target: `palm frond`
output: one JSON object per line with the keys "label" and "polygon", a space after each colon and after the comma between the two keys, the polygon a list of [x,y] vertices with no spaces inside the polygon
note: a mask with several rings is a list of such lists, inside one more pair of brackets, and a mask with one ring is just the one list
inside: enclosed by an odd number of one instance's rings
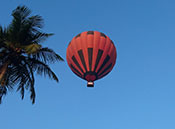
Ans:
{"label": "palm frond", "polygon": [[64,61],[64,59],[56,53],[51,49],[50,49],[46,47],[44,48],[42,48],[37,51],[37,53],[32,54],[32,57],[36,59],[37,60],[39,60],[47,64],[51,63],[55,63],[57,61]]}
{"label": "palm frond", "polygon": [[49,37],[53,35],[53,33],[44,33],[37,31],[33,36],[31,39],[33,40],[30,42],[36,43],[40,43],[44,41]]}
{"label": "palm frond", "polygon": [[31,85],[30,88],[31,95],[30,96],[31,101],[32,99],[32,104],[36,103],[35,102],[35,97],[36,97],[34,85]]}
{"label": "palm frond", "polygon": [[28,23],[30,23],[32,28],[34,29],[37,28],[42,28],[44,24],[43,19],[41,16],[37,15],[33,16],[32,16],[28,18]]}
{"label": "palm frond", "polygon": [[12,13],[13,19],[11,23],[8,27],[8,31],[9,35],[8,40],[14,43],[18,43],[19,41],[21,29],[21,27],[22,29],[24,24],[25,26],[26,19],[30,14],[31,12],[27,7],[23,6],[18,6],[15,10],[14,9]]}
{"label": "palm frond", "polygon": [[23,45],[28,45],[32,43],[36,43],[41,42],[47,38],[48,37],[52,35],[53,34],[42,33],[40,29],[43,27],[43,22],[44,24],[42,17],[38,15],[33,16],[29,17],[29,16],[31,12],[27,7],[23,6],[18,6],[13,12],[12,14],[13,18],[12,22],[8,27],[9,37],[8,39],[9,41],[14,43],[15,44],[17,43]]}
{"label": "palm frond", "polygon": [[4,41],[4,30],[2,26],[0,26],[0,44],[1,46],[3,39]]}
{"label": "palm frond", "polygon": [[2,102],[2,97],[7,94],[7,88],[3,86],[0,86],[0,105]]}
{"label": "palm frond", "polygon": [[47,76],[51,79],[52,79],[58,82],[59,81],[57,77],[53,71],[51,70],[49,66],[42,62],[33,58],[28,58],[28,61],[33,63],[31,65],[31,67],[34,69],[32,70],[37,72],[37,74]]}
{"label": "palm frond", "polygon": [[30,74],[30,78],[27,82],[27,84],[30,88],[31,96],[30,94],[31,101],[32,99],[32,104],[36,103],[35,102],[35,95],[36,97],[35,92],[34,84],[35,80],[32,66],[25,60],[23,61],[27,64],[27,68]]}
{"label": "palm frond", "polygon": [[17,60],[12,60],[11,58],[11,65],[9,69],[8,67],[7,76],[6,87],[9,86],[13,86],[12,88],[16,85],[18,85],[17,91],[20,91],[21,95],[22,100],[24,97],[25,88],[27,91],[30,87],[31,97],[32,99],[32,103],[35,102],[35,95],[34,90],[31,90],[33,87],[34,89],[34,81],[35,81],[32,67],[25,61],[25,57],[21,55],[22,56],[18,56],[18,58],[14,58]]}
{"label": "palm frond", "polygon": [[25,6],[17,6],[17,8],[16,9],[12,11],[12,15],[14,18],[15,19],[19,19],[23,20],[31,14],[31,11]]}
{"label": "palm frond", "polygon": [[[5,26],[4,29],[1,25],[0,27],[0,47],[3,47],[4,47],[4,42],[7,38],[7,28]],[[2,45],[3,45],[3,46],[2,46]]]}

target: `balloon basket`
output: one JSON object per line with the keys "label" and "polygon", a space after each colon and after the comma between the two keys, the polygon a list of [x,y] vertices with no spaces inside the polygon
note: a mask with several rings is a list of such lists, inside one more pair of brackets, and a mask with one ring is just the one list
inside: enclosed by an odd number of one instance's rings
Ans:
{"label": "balloon basket", "polygon": [[94,87],[94,82],[87,82],[87,87]]}

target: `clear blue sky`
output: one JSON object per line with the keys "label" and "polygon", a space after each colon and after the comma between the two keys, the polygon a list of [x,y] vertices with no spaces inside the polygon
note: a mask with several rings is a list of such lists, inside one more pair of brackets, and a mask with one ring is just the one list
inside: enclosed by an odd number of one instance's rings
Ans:
{"label": "clear blue sky", "polygon": [[69,68],[66,62],[57,63],[51,66],[60,79],[59,84],[45,77],[36,76],[37,80],[35,85],[37,94],[36,99],[36,104],[32,105],[29,99],[29,94],[27,91],[23,102],[20,98],[20,94],[15,92],[10,93],[5,97],[2,105],[0,105],[0,129],[175,129],[175,0],[82,0],[1,0],[0,7],[0,24],[4,26],[8,25],[12,18],[9,14],[19,5],[26,5],[32,10],[32,14],[40,14],[45,20],[45,31],[55,33],[55,35],[49,38],[43,45],[48,46],[58,53],[66,60],[66,49],[69,42],[74,36],[81,32],[89,30],[96,30],[104,33],[110,37],[114,42],[117,49],[118,55],[117,61],[112,72],[102,79],[95,82],[95,88],[86,88],[86,82],[73,74]]}

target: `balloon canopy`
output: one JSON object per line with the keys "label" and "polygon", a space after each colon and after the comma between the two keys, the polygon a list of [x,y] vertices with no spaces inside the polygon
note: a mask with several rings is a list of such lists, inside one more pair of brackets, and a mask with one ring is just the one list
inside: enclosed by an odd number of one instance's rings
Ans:
{"label": "balloon canopy", "polygon": [[87,87],[93,87],[94,85],[94,81],[103,77],[109,73],[111,71],[115,64],[117,55],[116,49],[113,42],[112,41],[109,37],[102,33],[97,31],[87,31],[79,34],[72,39],[67,48],[66,58],[69,66],[74,73],[81,78],[88,81]]}

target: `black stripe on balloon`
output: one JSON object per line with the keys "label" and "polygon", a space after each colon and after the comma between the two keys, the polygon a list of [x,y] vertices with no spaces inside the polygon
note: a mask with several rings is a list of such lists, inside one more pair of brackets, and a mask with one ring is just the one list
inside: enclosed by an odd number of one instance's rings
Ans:
{"label": "black stripe on balloon", "polygon": [[95,31],[89,31],[88,30],[87,35],[90,34],[92,34],[93,36],[94,32]]}
{"label": "black stripe on balloon", "polygon": [[76,59],[75,56],[72,56],[72,59],[73,61],[79,69],[79,71],[80,69],[82,73],[84,73],[83,70]]}
{"label": "black stripe on balloon", "polygon": [[112,40],[111,39],[111,43],[114,44]]}
{"label": "black stripe on balloon", "polygon": [[103,62],[103,64],[102,64],[97,72],[97,75],[99,73],[109,60],[110,58],[110,56],[108,54]]}
{"label": "black stripe on balloon", "polygon": [[81,34],[82,33],[78,34],[75,38],[77,38],[81,36]]}
{"label": "black stripe on balloon", "polygon": [[98,65],[100,60],[103,53],[103,50],[99,49],[98,52],[95,65],[94,71],[96,71],[96,69]]}
{"label": "black stripe on balloon", "polygon": [[84,57],[83,52],[82,50],[79,50],[78,53],[82,63],[87,73],[87,69]]}
{"label": "black stripe on balloon", "polygon": [[101,35],[102,36],[106,38],[106,35],[104,33],[100,33]]}
{"label": "black stripe on balloon", "polygon": [[81,73],[71,64],[71,67],[75,72],[78,76],[82,77]]}
{"label": "black stripe on balloon", "polygon": [[99,79],[107,75],[109,72],[106,73],[102,75],[98,76],[98,80]]}
{"label": "black stripe on balloon", "polygon": [[101,76],[103,74],[112,67],[112,63],[108,65],[98,76]]}
{"label": "black stripe on balloon", "polygon": [[88,48],[88,54],[89,64],[89,68],[91,72],[92,66],[92,58],[93,52],[93,48]]}

